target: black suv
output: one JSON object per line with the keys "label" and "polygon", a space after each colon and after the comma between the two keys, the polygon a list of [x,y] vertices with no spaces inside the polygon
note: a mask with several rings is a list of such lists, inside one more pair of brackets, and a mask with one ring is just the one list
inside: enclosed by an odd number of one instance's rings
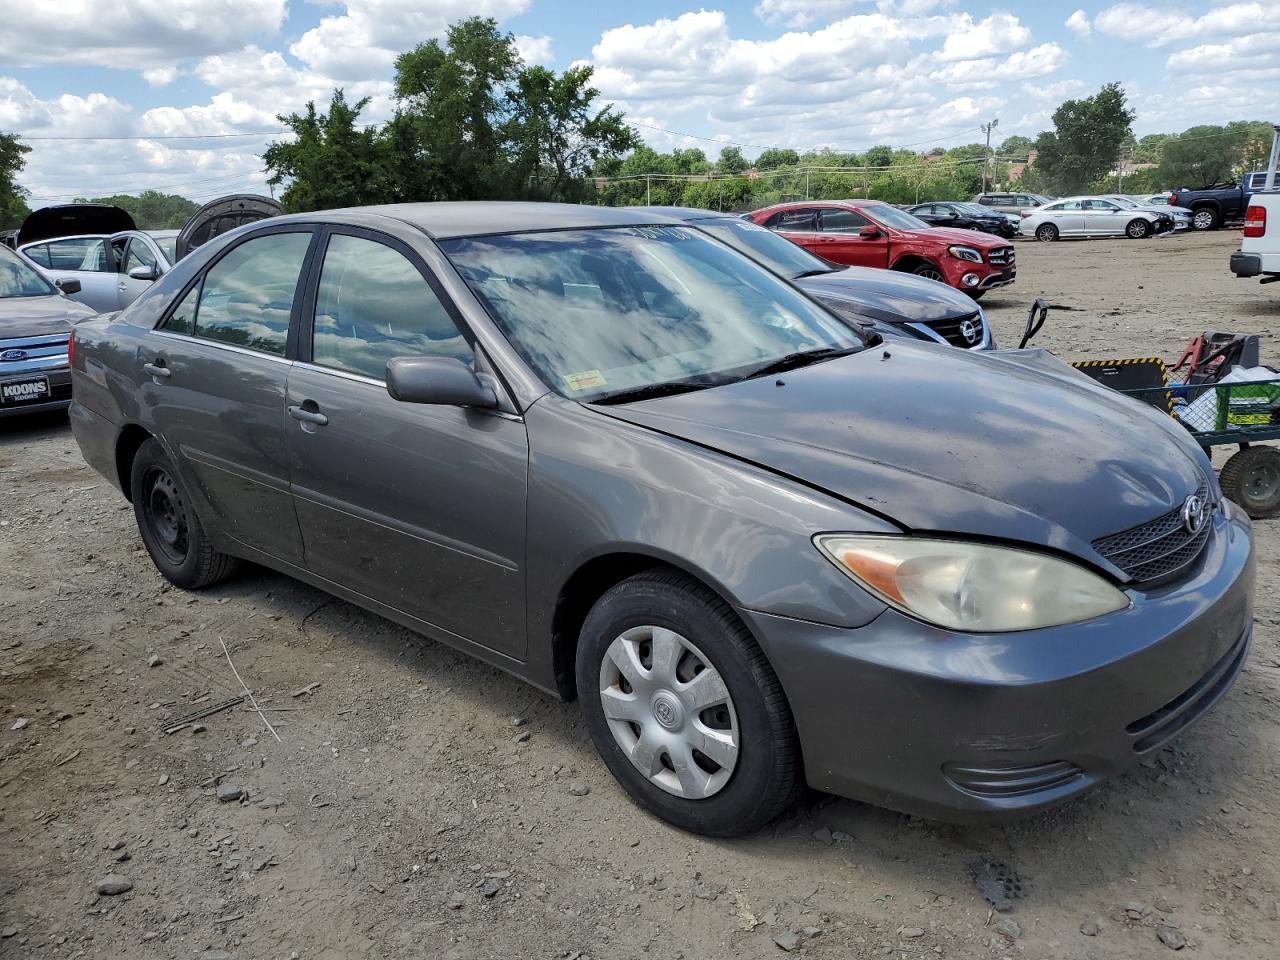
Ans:
{"label": "black suv", "polygon": [[1020,219],[1015,215],[1009,215],[974,203],[950,201],[943,201],[918,204],[907,208],[909,212],[933,226],[975,230],[1011,239],[1017,236]]}

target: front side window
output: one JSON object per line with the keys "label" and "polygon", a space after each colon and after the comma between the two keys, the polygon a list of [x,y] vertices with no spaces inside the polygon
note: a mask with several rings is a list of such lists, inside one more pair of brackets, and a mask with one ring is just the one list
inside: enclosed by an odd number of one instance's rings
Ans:
{"label": "front side window", "polygon": [[186,294],[161,325],[161,329],[188,335],[194,333],[196,306],[199,298],[201,286],[198,282]]}
{"label": "front side window", "polygon": [[382,243],[359,237],[337,234],[329,240],[320,278],[313,329],[313,363],[384,380],[387,361],[400,356],[446,356],[472,363],[472,349],[425,278],[405,256]]}
{"label": "front side window", "polygon": [[1114,211],[1119,209],[1118,205],[1106,201],[1096,200],[1087,200],[1083,202],[1085,210],[1100,211]]}
{"label": "front side window", "polygon": [[276,355],[284,355],[294,298],[301,270],[312,236],[308,233],[272,233],[245,241],[233,249],[209,268],[203,280],[195,317],[195,336]]}
{"label": "front side window", "polygon": [[862,347],[851,330],[783,280],[729,248],[690,228],[673,226],[604,228],[450,240],[440,245],[512,344],[551,388],[575,400],[620,400],[639,390],[707,387],[753,375],[753,370],[800,353],[821,357]]}
{"label": "front side window", "polygon": [[127,255],[125,259],[125,270],[126,274],[139,267],[145,268],[158,273],[159,269],[157,259],[145,242],[133,237],[129,242]]}
{"label": "front side window", "polygon": [[821,228],[823,232],[846,233],[856,234],[864,227],[871,225],[869,220],[857,213],[849,210],[830,208],[823,208],[820,217]]}
{"label": "front side window", "polygon": [[882,225],[901,230],[915,230],[929,228],[930,225],[912,214],[886,204],[880,204],[870,207],[864,208],[863,212],[869,217]]}
{"label": "front side window", "polygon": [[16,254],[4,246],[0,246],[0,298],[9,298],[47,296],[55,294],[56,290],[50,283]]}

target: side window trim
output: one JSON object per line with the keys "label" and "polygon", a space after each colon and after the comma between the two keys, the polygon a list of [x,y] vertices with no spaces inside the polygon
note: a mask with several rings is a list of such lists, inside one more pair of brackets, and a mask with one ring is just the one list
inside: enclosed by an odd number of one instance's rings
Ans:
{"label": "side window trim", "polygon": [[[304,295],[313,289],[309,282],[313,268],[318,272],[316,264],[318,239],[323,231],[321,224],[301,223],[271,224],[242,237],[236,242],[219,251],[216,256],[201,266],[195,277],[187,283],[164,311],[152,330],[166,335],[191,339],[217,347],[242,351],[257,356],[288,362],[298,359],[297,345]],[[245,243],[265,236],[280,233],[306,233],[310,235],[309,243],[295,288],[284,355],[282,356],[198,336],[199,322],[199,302],[202,294],[197,294],[192,334],[186,334],[169,331],[164,328],[171,316],[195,286],[202,286],[207,273],[225,257]]]}
{"label": "side window trim", "polygon": [[427,284],[460,334],[475,353],[479,350],[475,335],[429,266],[407,243],[391,235],[360,226],[328,224],[319,229],[320,236],[314,247],[309,269],[305,270],[306,290],[295,302],[301,301],[299,321],[297,325],[298,339],[295,360],[314,366],[314,326],[321,274],[331,238],[336,235],[350,236],[381,244],[405,257]]}

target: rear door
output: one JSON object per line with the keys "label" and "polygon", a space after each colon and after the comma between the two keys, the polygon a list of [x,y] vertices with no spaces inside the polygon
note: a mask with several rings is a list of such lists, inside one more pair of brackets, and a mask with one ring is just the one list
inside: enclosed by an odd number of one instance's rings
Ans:
{"label": "rear door", "polygon": [[817,221],[817,207],[802,207],[785,210],[774,214],[765,221],[763,225],[813,253],[822,255],[822,240]]}
{"label": "rear door", "polygon": [[444,631],[517,659],[525,656],[524,570],[525,512],[529,450],[524,421],[510,413],[398,402],[387,393],[385,367],[392,357],[418,355],[453,357],[472,365],[476,358],[459,318],[425,263],[402,241],[374,231],[342,227],[329,234],[304,323],[298,362],[289,375],[286,430],[293,493],[303,536],[307,567],[314,573]]}
{"label": "rear door", "polygon": [[301,568],[302,542],[293,506],[284,429],[291,330],[300,305],[298,294],[315,231],[306,225],[295,224],[255,234],[221,253],[181,297],[157,328],[142,338],[138,348],[141,406],[149,409],[159,433],[177,462],[190,494],[200,502],[200,514],[215,544],[233,542],[234,553],[258,552]]}
{"label": "rear door", "polygon": [[[855,211],[843,208],[827,207],[819,211],[820,246],[819,251],[822,256],[843,264],[884,268],[888,265],[889,239],[870,219]],[[867,227],[877,227],[877,235],[873,237],[862,237],[860,232]]]}
{"label": "rear door", "polygon": [[78,281],[81,286],[80,292],[70,295],[72,299],[85,304],[99,312],[108,312],[117,309],[116,262],[107,237],[63,237],[24,248],[23,252],[43,268],[46,275],[61,287],[68,280]]}
{"label": "rear door", "polygon": [[1057,227],[1061,235],[1082,235],[1085,231],[1085,225],[1082,201],[1072,200],[1053,204],[1046,208],[1047,213],[1046,220]]}

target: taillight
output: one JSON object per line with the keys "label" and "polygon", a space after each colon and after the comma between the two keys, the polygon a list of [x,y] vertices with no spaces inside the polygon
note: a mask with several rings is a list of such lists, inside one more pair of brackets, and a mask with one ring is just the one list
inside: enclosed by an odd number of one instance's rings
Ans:
{"label": "taillight", "polygon": [[1266,231],[1266,208],[1259,205],[1247,207],[1244,223],[1243,236],[1250,238],[1262,238]]}
{"label": "taillight", "polygon": [[1176,206],[1176,193],[1171,193],[1168,198],[1168,204],[1171,206]]}
{"label": "taillight", "polygon": [[74,330],[68,337],[67,349],[68,365],[69,367],[73,366],[74,348]]}

